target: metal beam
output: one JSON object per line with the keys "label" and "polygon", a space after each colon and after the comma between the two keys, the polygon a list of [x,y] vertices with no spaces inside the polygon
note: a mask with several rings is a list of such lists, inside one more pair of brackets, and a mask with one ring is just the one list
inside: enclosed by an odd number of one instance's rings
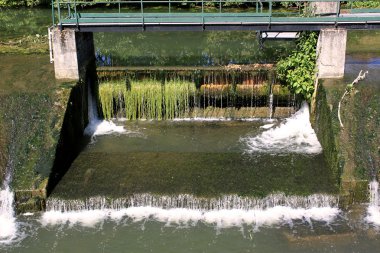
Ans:
{"label": "metal beam", "polygon": [[[326,24],[320,24],[316,23],[310,24],[304,24],[294,23],[290,24],[284,23],[279,23],[263,24],[201,24],[203,23],[195,24],[154,24],[144,23],[144,30],[140,24],[131,25],[99,24],[80,24],[79,27],[81,32],[135,32],[148,31],[146,32],[164,31],[168,32],[173,31],[229,31],[227,30],[236,31],[253,31],[257,30],[261,31],[282,32],[314,31],[318,31],[327,28],[344,28],[349,30],[362,29],[380,29],[380,22],[378,23],[340,23],[336,24],[332,23]],[[63,29],[68,28],[76,28],[75,24],[66,25],[62,24]]]}

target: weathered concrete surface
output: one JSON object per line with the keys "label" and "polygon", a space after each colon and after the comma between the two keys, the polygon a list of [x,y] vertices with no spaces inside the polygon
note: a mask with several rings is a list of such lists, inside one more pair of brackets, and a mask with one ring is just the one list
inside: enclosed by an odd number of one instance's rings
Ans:
{"label": "weathered concrete surface", "polygon": [[55,75],[56,79],[64,79],[77,81],[84,77],[84,69],[87,69],[87,65],[92,62],[95,57],[94,49],[93,34],[89,33],[76,32],[75,30],[71,29],[66,29],[61,31],[56,27],[52,32],[54,63]]}
{"label": "weathered concrete surface", "polygon": [[314,3],[310,3],[311,9],[312,12],[317,15],[325,15],[334,14],[337,12],[338,4],[339,3],[333,2],[312,2]]}
{"label": "weathered concrete surface", "polygon": [[347,30],[343,29],[332,29],[330,28],[321,30],[318,41],[317,48],[317,58],[318,78],[342,78],[344,75],[347,35]]}
{"label": "weathered concrete surface", "polygon": [[365,80],[359,85],[355,86],[355,92],[351,92],[344,100],[342,104],[341,111],[342,120],[345,128],[341,128],[337,117],[338,113],[338,104],[346,88],[346,84],[343,80],[333,79],[325,79],[319,83],[316,104],[315,113],[313,116],[313,127],[323,148],[324,152],[325,160],[340,183],[340,205],[343,209],[354,203],[364,203],[369,201],[368,190],[368,182],[377,175],[378,179],[380,175],[379,171],[380,165],[380,109],[379,105],[380,103],[379,89],[375,81]]}

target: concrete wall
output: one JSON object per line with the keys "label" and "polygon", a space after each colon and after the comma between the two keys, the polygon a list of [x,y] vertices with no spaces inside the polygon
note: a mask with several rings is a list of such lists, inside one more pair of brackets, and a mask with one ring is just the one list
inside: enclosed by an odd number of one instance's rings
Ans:
{"label": "concrete wall", "polygon": [[347,34],[347,30],[343,29],[332,29],[330,28],[321,30],[319,37],[317,48],[317,66],[319,75],[318,78],[342,78],[344,75],[345,60],[346,48]]}
{"label": "concrete wall", "polygon": [[52,42],[54,58],[54,63],[55,75],[56,79],[62,79],[73,80],[77,81],[84,78],[85,69],[87,68],[89,64],[95,60],[94,44],[93,39],[93,33],[87,33],[77,32],[73,29],[68,29],[62,30],[55,28],[52,32]]}
{"label": "concrete wall", "polygon": [[332,2],[312,2],[314,3],[310,3],[312,12],[317,15],[324,15],[335,14],[337,11],[338,3]]}

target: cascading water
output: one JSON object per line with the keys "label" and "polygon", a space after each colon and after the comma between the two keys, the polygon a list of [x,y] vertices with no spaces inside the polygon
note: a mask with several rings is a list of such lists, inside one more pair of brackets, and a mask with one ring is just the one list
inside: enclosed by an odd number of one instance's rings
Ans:
{"label": "cascading water", "polygon": [[370,196],[370,203],[368,208],[367,213],[368,214],[366,218],[367,222],[371,223],[378,226],[380,225],[380,215],[379,196],[379,183],[375,180],[374,180],[369,184]]}
{"label": "cascading water", "polygon": [[148,194],[136,194],[130,197],[112,200],[102,197],[96,197],[83,200],[71,200],[49,199],[47,203],[47,212],[43,214],[40,222],[44,225],[58,225],[63,224],[89,226],[94,226],[105,220],[113,220],[119,222],[123,220],[141,221],[151,219],[168,224],[181,225],[195,225],[199,222],[216,226],[220,228],[248,225],[258,228],[262,226],[269,226],[279,224],[290,224],[296,220],[302,220],[311,224],[314,221],[330,222],[336,218],[339,213],[337,196],[317,194],[305,197],[295,196],[286,196],[282,194],[273,194],[261,199],[250,197],[240,197],[236,195],[228,195],[217,198],[205,199],[186,194],[175,196],[159,196]]}
{"label": "cascading water", "polygon": [[88,117],[89,123],[84,132],[85,135],[92,136],[102,135],[114,133],[124,133],[125,131],[124,127],[115,125],[113,122],[99,119],[98,113],[97,110],[95,98],[93,97],[90,85],[88,85]]}
{"label": "cascading water", "polygon": [[279,153],[298,153],[317,154],[322,152],[322,148],[312,127],[311,126],[309,118],[309,106],[305,101],[301,107],[302,108],[289,118],[283,123],[278,126],[273,128],[274,124],[266,125],[262,128],[268,129],[259,135],[254,137],[248,137],[242,138],[242,141],[246,142],[247,146],[247,152],[256,152]]}
{"label": "cascading water", "polygon": [[[144,194],[136,194],[123,198],[112,199],[108,197],[92,197],[85,199],[68,199],[50,198],[47,202],[47,211],[41,216],[41,225],[61,225],[65,224],[87,226],[94,226],[106,220],[112,220],[119,222],[126,220],[141,221],[153,219],[167,224],[188,225],[200,223],[215,225],[219,228],[248,225],[258,228],[265,225],[290,224],[297,219],[309,223],[315,221],[330,222],[336,218],[340,212],[338,205],[338,196],[318,194],[308,196],[287,196],[283,193],[271,194],[261,199],[253,197],[243,197],[235,195],[224,195],[214,198],[202,198],[189,194],[169,195],[154,195],[146,193]],[[269,130],[256,137],[246,139],[252,148],[253,143],[261,141],[262,145],[269,145],[267,151],[276,150],[274,151],[293,152],[290,148],[295,149],[297,153],[321,153],[321,147],[310,125],[308,107],[306,102],[300,110],[278,127]],[[290,143],[290,147],[284,145]]]}
{"label": "cascading water", "polygon": [[11,181],[11,175],[12,175],[10,170],[8,170],[3,185],[2,189],[0,193],[0,244],[7,244],[12,242],[17,236],[17,227],[13,204],[14,202],[14,194],[10,189],[9,185]]}
{"label": "cascading water", "polygon": [[0,244],[3,243],[9,243],[16,237],[17,229],[16,220],[14,214],[13,205],[14,195],[12,191],[10,190],[9,186],[6,185],[0,193],[0,225],[1,223],[0,230]]}

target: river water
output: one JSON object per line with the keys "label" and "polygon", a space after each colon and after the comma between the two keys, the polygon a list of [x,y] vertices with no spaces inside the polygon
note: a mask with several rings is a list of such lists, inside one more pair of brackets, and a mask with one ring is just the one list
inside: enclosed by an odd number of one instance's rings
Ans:
{"label": "river water", "polygon": [[[46,212],[14,216],[12,206],[12,192],[3,186],[0,197],[1,206],[0,213],[0,252],[230,252],[377,252],[380,246],[380,231],[378,199],[378,184],[371,182],[371,199],[369,204],[354,205],[345,210],[339,208],[336,181],[329,172],[323,157],[321,148],[310,126],[308,107],[304,105],[296,114],[286,119],[233,121],[213,119],[162,121],[129,121],[115,120],[112,124],[93,121],[93,136],[90,142],[73,163],[70,169],[48,199]],[[104,50],[99,41],[98,54],[112,64],[151,65],[186,64],[191,57],[196,58],[194,65],[206,65],[213,62],[230,63],[251,63],[258,59],[249,54],[232,57],[222,53],[214,58],[199,51],[173,64],[171,53],[165,60],[159,60],[160,50],[147,51],[146,57],[132,57],[124,59]],[[355,78],[360,69],[369,69],[370,77],[361,85],[379,87],[380,69],[379,54],[352,54],[348,56],[346,68],[346,82]],[[5,56],[8,61],[33,61],[33,57]],[[131,41],[150,35],[136,34]],[[12,71],[16,71],[21,64],[12,64]],[[23,87],[19,79],[17,85],[8,89]],[[169,34],[162,34],[161,40]],[[38,63],[44,57],[38,56]]]}

